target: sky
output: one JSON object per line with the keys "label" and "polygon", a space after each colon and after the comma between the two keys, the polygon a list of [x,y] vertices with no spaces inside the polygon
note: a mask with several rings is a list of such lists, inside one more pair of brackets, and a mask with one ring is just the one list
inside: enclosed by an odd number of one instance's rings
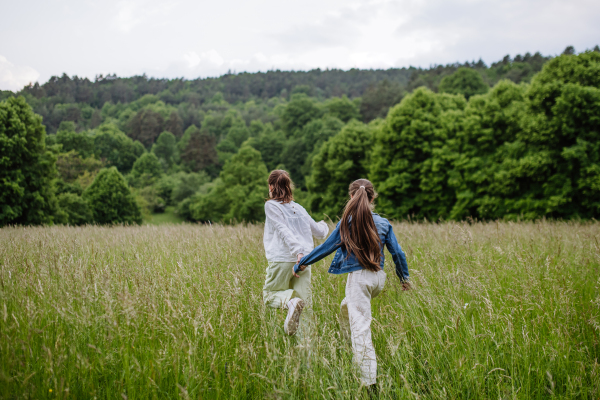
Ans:
{"label": "sky", "polygon": [[16,91],[31,82],[45,83],[51,76],[65,74],[94,79],[95,75],[115,73],[119,76],[147,75],[158,78],[184,77],[190,79],[218,76],[228,72],[280,70],[307,70],[316,68],[365,69],[435,65],[483,59],[488,65],[506,55],[540,52],[545,55],[558,55],[570,44],[579,52],[600,44],[600,0],[383,0],[367,1],[337,0],[217,0],[103,0],[0,0],[0,89]]}

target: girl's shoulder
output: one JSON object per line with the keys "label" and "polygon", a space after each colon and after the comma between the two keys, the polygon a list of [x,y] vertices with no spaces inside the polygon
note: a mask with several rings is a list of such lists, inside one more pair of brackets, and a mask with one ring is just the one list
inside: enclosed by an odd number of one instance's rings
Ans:
{"label": "girl's shoulder", "polygon": [[270,209],[270,210],[277,209],[281,209],[282,204],[279,202],[275,200],[267,200],[264,206],[265,210]]}
{"label": "girl's shoulder", "polygon": [[288,203],[292,209],[293,208],[296,212],[303,214],[308,215],[308,213],[303,206],[299,204],[294,201],[290,201],[292,202]]}
{"label": "girl's shoulder", "polygon": [[290,201],[292,202],[286,203],[290,205],[290,207],[293,207],[304,210],[303,206],[302,206],[294,201]]}
{"label": "girl's shoulder", "polygon": [[294,202],[285,203],[275,200],[268,200],[265,204],[265,209],[269,208],[272,209],[278,209],[291,214],[295,211],[299,213],[306,213],[305,209],[300,205]]}
{"label": "girl's shoulder", "polygon": [[271,199],[270,199],[265,202],[265,206],[282,206],[285,204],[277,200]]}
{"label": "girl's shoulder", "polygon": [[375,225],[380,233],[385,235],[391,227],[391,224],[388,219],[385,218],[376,213],[372,213]]}

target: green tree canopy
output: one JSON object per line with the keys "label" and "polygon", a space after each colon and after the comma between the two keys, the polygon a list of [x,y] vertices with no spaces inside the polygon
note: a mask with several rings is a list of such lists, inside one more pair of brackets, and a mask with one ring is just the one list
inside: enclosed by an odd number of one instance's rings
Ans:
{"label": "green tree canopy", "polygon": [[353,180],[367,177],[369,164],[369,154],[371,150],[374,126],[368,126],[357,121],[351,121],[337,134],[326,141],[312,160],[312,173],[307,179],[307,187],[310,193],[308,198],[307,207],[315,216],[325,214],[334,220],[336,216],[340,217],[348,197],[348,186]]}
{"label": "green tree canopy", "polygon": [[371,84],[365,91],[361,99],[360,112],[366,123],[376,118],[385,118],[390,108],[401,101],[403,96],[403,87],[400,83],[393,81],[388,81],[387,79],[375,84]]}
{"label": "green tree canopy", "polygon": [[156,142],[152,147],[152,151],[158,158],[163,160],[169,167],[172,166],[176,158],[176,153],[177,149],[176,145],[177,141],[175,135],[170,132],[166,131],[160,134]]}
{"label": "green tree canopy", "polygon": [[145,153],[136,160],[133,166],[131,173],[134,178],[139,178],[143,175],[153,178],[158,178],[163,174],[163,169],[159,159],[158,159],[154,153]]}
{"label": "green tree canopy", "polygon": [[150,148],[164,128],[164,119],[161,114],[151,109],[147,108],[139,111],[138,113],[132,116],[127,125],[127,130],[129,135],[132,139],[140,141],[146,148]]}
{"label": "green tree canopy", "polygon": [[130,171],[134,163],[145,151],[143,145],[138,141],[134,141],[128,137],[113,124],[104,124],[95,130],[94,141],[94,153],[97,158],[106,160],[111,165],[116,167],[119,171],[124,173]]}
{"label": "green tree canopy", "polygon": [[188,173],[182,172],[178,173],[173,176],[174,185],[171,194],[171,200],[176,204],[192,196],[199,190],[201,186],[209,182],[210,180],[209,176],[203,171],[196,173]]}
{"label": "green tree canopy", "polygon": [[324,106],[328,113],[333,116],[339,119],[345,123],[353,119],[361,120],[361,117],[358,105],[356,101],[351,101],[345,94],[341,97],[334,97],[325,102]]}
{"label": "green tree canopy", "polygon": [[247,140],[250,136],[250,131],[243,120],[238,116],[231,119],[230,127],[229,127],[225,136],[217,146],[216,148],[219,153],[219,158],[221,162],[223,162],[237,152],[243,142]]}
{"label": "green tree canopy", "polygon": [[520,165],[526,146],[518,139],[521,133],[528,106],[525,97],[525,86],[517,85],[510,81],[502,80],[487,95],[471,97],[465,110],[462,126],[457,135],[460,150],[453,162],[454,166],[449,176],[449,185],[453,187],[456,193],[456,201],[448,217],[454,219],[461,219],[473,216],[486,219],[493,219],[511,215],[517,215],[522,211],[514,208],[513,199],[529,189],[529,184],[536,179],[540,171],[533,170],[529,180],[511,178]]}
{"label": "green tree canopy", "polygon": [[318,118],[322,115],[322,111],[316,101],[302,93],[300,93],[292,96],[290,101],[285,108],[281,117],[286,133],[288,137],[293,135],[303,128],[307,123],[313,119]]}
{"label": "green tree canopy", "polygon": [[339,119],[330,115],[327,115],[321,118],[314,119],[309,122],[287,142],[281,157],[281,162],[290,174],[298,188],[305,188],[305,177],[310,173],[312,165],[312,159],[314,155],[326,140],[338,133],[344,125]]}
{"label": "green tree canopy", "polygon": [[268,172],[259,152],[247,144],[240,148],[238,153],[228,160],[220,174],[220,178],[208,194],[204,195],[200,194],[192,200],[190,207],[192,216],[195,220],[204,221],[222,221],[226,222],[235,221],[245,221],[249,222],[264,221],[264,200],[268,193],[268,187],[267,182]]}
{"label": "green tree canopy", "polygon": [[84,192],[83,197],[87,202],[91,210],[94,222],[101,224],[109,224],[120,223],[131,224],[135,223],[140,224],[142,221],[141,211],[124,178],[115,167],[103,169],[99,172],[93,182]]}
{"label": "green tree canopy", "polygon": [[216,147],[216,142],[217,138],[209,133],[206,128],[199,129],[194,124],[187,129],[182,138],[177,145],[181,156],[182,164],[187,170],[197,172],[205,169],[209,175],[216,176],[218,173],[217,167],[219,163]]}
{"label": "green tree canopy", "polygon": [[378,201],[379,209],[391,217],[401,219],[410,215],[436,220],[441,217],[447,217],[455,201],[455,192],[448,184],[448,174],[457,155],[456,131],[460,128],[460,123],[466,102],[463,96],[444,94],[437,94],[425,88],[420,88],[403,99],[401,103],[391,109],[381,129],[376,132],[371,167],[370,178],[380,195]]}
{"label": "green tree canopy", "polygon": [[56,144],[62,144],[62,152],[77,151],[83,158],[87,158],[93,155],[94,151],[94,138],[88,131],[76,132],[75,129],[75,124],[69,121],[68,123],[62,122],[54,140]]}
{"label": "green tree canopy", "polygon": [[474,95],[487,93],[489,86],[484,81],[480,73],[471,68],[461,67],[457,71],[450,75],[443,78],[440,83],[438,88],[440,93],[459,94],[464,95],[467,99]]}
{"label": "green tree canopy", "polygon": [[250,138],[248,142],[251,146],[260,152],[265,163],[269,171],[274,169],[283,162],[282,159],[282,154],[286,144],[286,138],[284,133],[280,130],[274,130],[272,125],[268,124],[258,136]]}
{"label": "green tree canopy", "polygon": [[53,222],[54,215],[58,208],[53,180],[56,175],[55,156],[46,148],[45,141],[46,132],[40,116],[35,114],[23,97],[13,98],[0,102],[0,226],[8,224],[47,224]]}
{"label": "green tree canopy", "polygon": [[[521,212],[528,210],[529,215],[570,218],[575,216],[589,218],[598,216],[600,209],[600,117],[600,53],[590,51],[576,56],[563,55],[548,62],[539,74],[535,76],[527,93],[530,104],[530,110],[520,139],[527,148],[526,155],[522,158],[523,168],[513,179],[522,181],[527,176],[536,176],[527,183],[527,190],[515,195],[515,207],[521,208]],[[523,204],[526,198],[528,207]]]}
{"label": "green tree canopy", "polygon": [[64,213],[65,217],[62,222],[71,225],[82,225],[93,221],[92,213],[87,202],[84,198],[73,193],[61,193],[58,197],[58,204],[59,204],[61,213]]}
{"label": "green tree canopy", "polygon": [[76,150],[71,150],[71,151],[58,154],[56,165],[61,179],[68,183],[72,183],[79,177],[87,172],[88,174],[92,175],[101,169],[104,165],[101,161],[93,157],[82,158]]}

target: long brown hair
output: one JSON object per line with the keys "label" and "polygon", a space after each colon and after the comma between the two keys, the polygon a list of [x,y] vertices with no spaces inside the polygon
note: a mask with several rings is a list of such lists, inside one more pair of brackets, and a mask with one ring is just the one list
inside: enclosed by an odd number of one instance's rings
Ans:
{"label": "long brown hair", "polygon": [[268,183],[272,188],[270,194],[270,199],[276,200],[282,203],[288,203],[294,200],[293,195],[293,183],[288,173],[284,170],[273,170],[270,174],[268,178]]}
{"label": "long brown hair", "polygon": [[342,245],[346,248],[348,254],[352,253],[356,256],[360,265],[369,270],[374,271],[380,270],[381,252],[381,241],[376,228],[371,211],[371,203],[377,196],[371,181],[364,179],[358,179],[350,184],[349,188],[349,192],[351,199],[347,202],[340,225],[340,232]]}

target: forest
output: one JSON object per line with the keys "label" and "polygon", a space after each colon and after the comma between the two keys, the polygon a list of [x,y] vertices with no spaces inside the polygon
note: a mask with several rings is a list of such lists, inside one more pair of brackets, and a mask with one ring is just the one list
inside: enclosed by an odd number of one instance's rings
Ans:
{"label": "forest", "polygon": [[378,192],[377,211],[391,219],[478,220],[590,219],[598,216],[600,209],[600,55],[599,47],[577,54],[571,45],[558,57],[543,56],[539,53],[509,56],[488,66],[482,61],[433,66],[427,69],[272,71],[261,73],[240,73],[196,80],[106,76],[98,75],[95,80],[59,75],[42,84],[30,84],[17,93],[0,92],[0,225],[141,223],[164,213],[195,222],[259,222],[264,220],[263,203],[268,193],[266,178],[270,169],[288,169],[296,185],[295,197],[314,217],[336,219],[344,206],[349,182],[362,176],[371,179]]}

